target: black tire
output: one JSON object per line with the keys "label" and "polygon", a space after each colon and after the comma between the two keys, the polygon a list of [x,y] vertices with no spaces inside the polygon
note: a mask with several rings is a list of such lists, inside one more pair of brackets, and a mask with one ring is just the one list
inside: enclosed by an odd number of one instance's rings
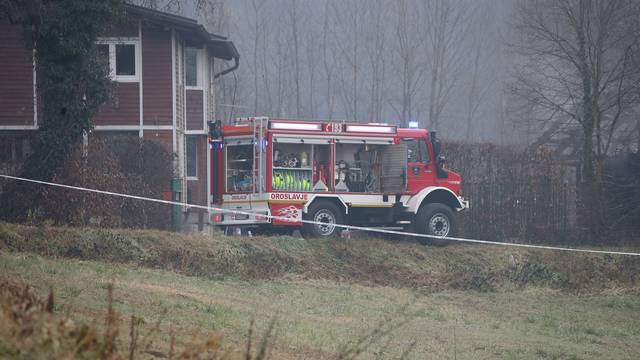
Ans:
{"label": "black tire", "polygon": [[329,238],[337,237],[341,234],[342,228],[329,225],[331,224],[344,224],[344,215],[340,208],[330,201],[317,201],[311,205],[307,213],[302,217],[305,220],[320,222],[326,222],[328,225],[324,225],[304,223],[301,232],[304,237]]}
{"label": "black tire", "polygon": [[[453,237],[457,236],[457,220],[456,213],[447,205],[440,203],[430,203],[421,207],[414,219],[414,228],[416,232],[423,234],[444,237]],[[424,242],[433,245],[445,245],[450,242],[446,240],[439,240],[435,238],[423,238]]]}

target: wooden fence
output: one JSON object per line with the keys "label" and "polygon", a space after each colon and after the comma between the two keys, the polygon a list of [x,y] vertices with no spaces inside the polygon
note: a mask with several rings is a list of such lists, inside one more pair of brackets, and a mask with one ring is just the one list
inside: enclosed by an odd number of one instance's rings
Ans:
{"label": "wooden fence", "polygon": [[514,242],[549,243],[570,241],[569,236],[575,225],[575,186],[562,183],[547,182],[537,183],[505,183],[482,182],[464,184],[464,196],[470,200],[471,208],[460,213],[460,236],[481,239]]}

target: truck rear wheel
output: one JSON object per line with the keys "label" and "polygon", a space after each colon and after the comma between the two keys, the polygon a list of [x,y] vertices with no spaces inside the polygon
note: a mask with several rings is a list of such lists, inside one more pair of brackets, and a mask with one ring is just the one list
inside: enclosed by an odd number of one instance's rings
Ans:
{"label": "truck rear wheel", "polygon": [[306,215],[303,216],[304,220],[313,221],[314,223],[303,223],[302,234],[306,237],[314,237],[325,238],[338,236],[343,229],[334,225],[344,223],[344,216],[342,211],[333,203],[328,201],[319,201],[311,205]]}
{"label": "truck rear wheel", "polygon": [[[457,233],[457,222],[456,215],[450,207],[441,203],[429,203],[420,208],[414,220],[414,229],[419,233],[441,237],[455,237]],[[435,245],[443,245],[449,242],[446,240],[439,240],[435,238],[426,238],[426,242]]]}

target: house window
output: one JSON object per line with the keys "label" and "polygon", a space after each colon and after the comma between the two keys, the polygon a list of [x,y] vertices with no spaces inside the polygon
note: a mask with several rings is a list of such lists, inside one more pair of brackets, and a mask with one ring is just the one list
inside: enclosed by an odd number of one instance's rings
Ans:
{"label": "house window", "polygon": [[201,79],[200,81],[201,71],[199,57],[199,49],[190,47],[185,47],[185,80],[186,86],[197,87],[201,85]]}
{"label": "house window", "polygon": [[197,179],[197,136],[186,136],[186,172],[187,178]]}
{"label": "house window", "polygon": [[106,39],[99,39],[97,45],[96,49],[99,58],[105,59],[105,63],[108,63],[111,77],[114,81],[121,82],[139,82],[140,59],[139,54],[139,44],[138,40]]}
{"label": "house window", "polygon": [[116,75],[119,76],[123,75],[128,76],[136,76],[136,68],[135,45],[129,44],[115,44],[116,54]]}

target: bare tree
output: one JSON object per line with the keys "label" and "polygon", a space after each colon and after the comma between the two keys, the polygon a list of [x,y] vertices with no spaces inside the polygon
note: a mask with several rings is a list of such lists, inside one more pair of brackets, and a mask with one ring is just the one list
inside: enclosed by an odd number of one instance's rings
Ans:
{"label": "bare tree", "polygon": [[346,75],[351,75],[349,80],[349,76],[342,76],[339,78],[342,84],[344,104],[347,116],[354,120],[359,118],[359,106],[361,82],[361,56],[363,48],[362,43],[364,35],[363,19],[365,18],[368,8],[368,2],[361,0],[354,0],[343,2],[331,2],[333,9],[333,16],[336,21],[335,25],[337,30],[345,39],[336,42],[338,53],[347,66],[338,69]]}
{"label": "bare tree", "polygon": [[334,78],[335,58],[332,44],[333,43],[332,39],[333,35],[330,11],[331,5],[331,0],[327,0],[325,4],[322,31],[322,55],[324,75],[326,79],[326,110],[328,119],[332,119],[335,111],[335,91]]}
{"label": "bare tree", "polygon": [[225,2],[225,0],[200,0],[200,3],[196,9],[198,18],[202,21],[203,25],[209,30],[217,34],[222,34],[226,32],[228,25],[227,23],[229,16]]}
{"label": "bare tree", "polygon": [[389,8],[385,0],[371,0],[368,28],[370,36],[367,41],[367,51],[371,74],[370,77],[370,91],[369,120],[376,122],[381,122],[383,107],[385,100],[385,84],[386,56],[385,51],[387,46],[388,36],[387,31],[384,25],[385,17]]}
{"label": "bare tree", "polygon": [[296,116],[300,116],[302,115],[300,99],[301,95],[300,72],[299,41],[298,42],[299,34],[298,21],[299,13],[297,9],[297,0],[291,0],[289,7],[289,19],[291,26],[291,35],[293,51],[294,73],[296,108]]}
{"label": "bare tree", "polygon": [[631,66],[632,58],[638,53],[638,4],[631,0],[606,1],[572,0],[537,0],[520,2],[517,11],[516,26],[520,37],[513,47],[521,57],[522,63],[518,70],[514,93],[534,105],[536,110],[551,122],[566,121],[579,123],[582,133],[582,195],[583,215],[592,235],[600,227],[602,218],[600,186],[604,158],[609,150],[621,121],[638,99],[638,84],[639,68]]}
{"label": "bare tree", "polygon": [[316,96],[317,86],[316,82],[317,72],[318,47],[316,41],[317,34],[311,31],[307,31],[305,42],[306,44],[306,56],[308,80],[308,103],[306,107],[308,116],[315,119],[317,113],[316,108]]}
{"label": "bare tree", "polygon": [[430,58],[429,109],[429,116],[430,128],[440,130],[441,117],[451,98],[451,93],[459,78],[459,71],[464,55],[463,40],[467,33],[467,19],[468,13],[466,4],[459,1],[447,0],[424,1],[427,26],[426,35],[429,41],[427,54]]}
{"label": "bare tree", "polygon": [[465,120],[465,139],[470,142],[474,136],[474,126],[477,121],[477,116],[480,108],[488,94],[488,91],[495,81],[495,77],[486,76],[491,72],[489,63],[483,59],[489,55],[488,52],[496,49],[491,49],[491,38],[493,34],[491,28],[488,24],[495,15],[495,7],[482,3],[475,4],[474,11],[478,14],[470,23],[470,30],[468,38],[468,73],[465,92],[466,99]]}
{"label": "bare tree", "polygon": [[[496,111],[489,105],[498,102],[491,91],[498,85],[488,85],[488,68],[495,72],[493,54],[485,48],[475,56],[464,51],[474,43],[465,39],[468,19],[481,15],[482,11],[472,11],[467,8],[482,9],[491,4],[491,0],[321,0],[310,2],[287,0],[176,0],[182,15],[191,16],[199,9],[198,19],[215,33],[228,34],[246,60],[234,74],[217,80],[219,85],[227,88],[220,90],[219,102],[224,105],[235,98],[234,108],[225,108],[227,115],[252,115],[287,116],[359,119],[384,122],[397,120],[406,126],[411,119],[425,125],[440,127],[445,133],[463,139],[468,122],[472,124],[469,133],[491,137],[490,126],[475,125],[477,121],[497,122],[498,116],[479,117],[481,113]],[[162,11],[170,0],[138,0]],[[495,46],[496,38],[486,37],[482,40]],[[495,20],[482,18],[479,22],[490,22]]]}
{"label": "bare tree", "polygon": [[398,71],[398,78],[401,84],[400,101],[399,108],[393,107],[399,118],[400,124],[406,127],[408,123],[416,118],[416,107],[414,103],[414,98],[424,82],[424,78],[426,67],[424,52],[425,37],[421,25],[421,14],[418,9],[411,5],[410,0],[401,0],[396,3],[397,9],[396,8],[397,16],[395,26],[395,35],[397,54],[399,60]]}
{"label": "bare tree", "polygon": [[[130,3],[141,6],[157,10],[173,13],[181,13],[184,9],[185,0],[131,0]],[[202,8],[208,0],[195,0],[195,6],[198,10]]]}
{"label": "bare tree", "polygon": [[258,48],[262,38],[264,35],[264,30],[263,26],[264,22],[264,18],[262,15],[262,9],[265,3],[265,0],[251,0],[251,7],[253,24],[252,29],[253,44],[252,53],[249,58],[252,59],[253,75],[253,92],[254,102],[253,111],[257,113],[259,108],[260,91],[259,82],[261,72],[261,68],[259,66],[259,52]]}

